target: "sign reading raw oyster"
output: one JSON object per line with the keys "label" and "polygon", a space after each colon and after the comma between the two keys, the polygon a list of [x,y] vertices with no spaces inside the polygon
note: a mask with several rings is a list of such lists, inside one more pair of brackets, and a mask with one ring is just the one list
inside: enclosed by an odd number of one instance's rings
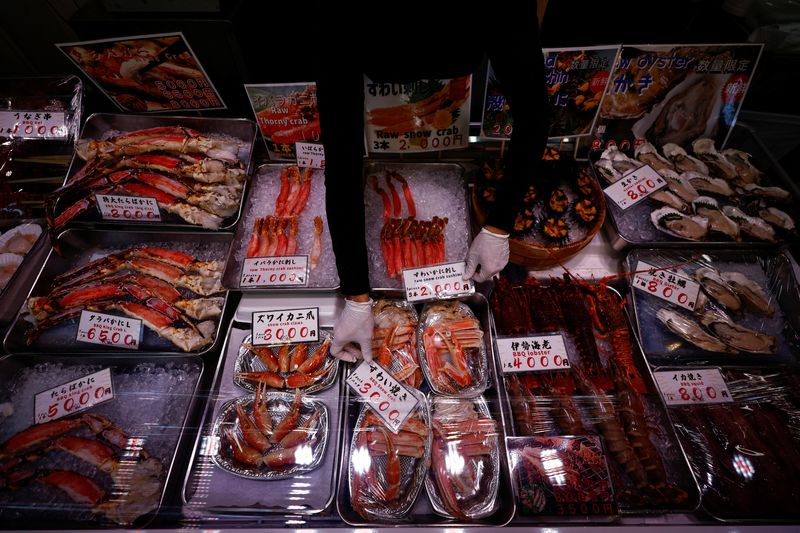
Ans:
{"label": "sign reading raw oyster", "polygon": [[621,179],[604,189],[605,194],[623,210],[636,204],[647,197],[654,192],[661,189],[668,184],[661,175],[652,169],[648,164],[632,171]]}

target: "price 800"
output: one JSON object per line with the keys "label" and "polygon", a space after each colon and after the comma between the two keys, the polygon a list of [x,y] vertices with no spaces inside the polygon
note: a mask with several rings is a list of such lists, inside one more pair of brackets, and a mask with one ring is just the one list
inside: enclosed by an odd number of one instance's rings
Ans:
{"label": "price 800", "polygon": [[630,200],[637,201],[641,196],[645,196],[649,194],[662,183],[657,183],[652,179],[648,178],[633,185],[625,191]]}
{"label": "price 800", "polygon": [[690,301],[690,296],[686,293],[682,291],[676,293],[676,289],[668,285],[664,285],[655,279],[651,279],[647,283],[646,287],[647,291],[660,296],[667,300],[674,301],[682,305],[692,308],[694,307],[694,302]]}
{"label": "price 800", "polygon": [[687,402],[691,401],[702,402],[710,400],[715,400],[718,396],[718,392],[714,386],[709,385],[704,387],[700,387],[696,386],[692,387],[680,387],[677,392],[681,400]]}

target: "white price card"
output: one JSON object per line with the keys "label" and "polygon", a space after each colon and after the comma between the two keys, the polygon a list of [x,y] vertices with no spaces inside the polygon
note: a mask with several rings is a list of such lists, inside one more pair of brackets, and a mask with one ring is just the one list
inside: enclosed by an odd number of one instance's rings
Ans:
{"label": "white price card", "polygon": [[642,291],[689,310],[694,310],[700,289],[700,285],[693,280],[670,269],[661,269],[639,260],[636,266],[633,281],[633,287]]}
{"label": "white price card", "polygon": [[323,145],[319,143],[297,142],[295,144],[295,148],[297,156],[297,164],[301,167],[309,167],[319,169],[325,169],[325,157]]}
{"label": "white price card", "polygon": [[562,370],[570,368],[570,363],[562,334],[546,334],[533,336],[496,338],[502,373]]}
{"label": "white price card", "polygon": [[656,382],[667,405],[682,405],[706,403],[725,403],[734,401],[718,368],[688,368],[677,371],[655,371],[654,375]]}
{"label": "white price card", "polygon": [[28,139],[65,139],[68,135],[66,124],[65,114],[61,112],[12,110],[13,111],[0,111],[0,137],[6,137]]}
{"label": "white price card", "polygon": [[651,194],[667,185],[666,180],[648,165],[645,165],[624,175],[621,179],[604,189],[605,194],[623,210],[628,208],[636,204]]}
{"label": "white price card", "polygon": [[447,263],[403,270],[403,280],[407,302],[422,301],[458,297],[473,294],[475,290],[472,280],[464,280],[463,275],[465,268],[465,262],[459,262]]}
{"label": "white price card", "polygon": [[308,282],[308,255],[299,256],[261,257],[246,258],[243,263],[240,281],[240,288],[261,287],[306,286]]}
{"label": "white price card", "polygon": [[76,339],[78,341],[137,350],[140,342],[142,329],[142,321],[134,318],[111,315],[93,311],[83,310],[81,314]]}
{"label": "white price card", "polygon": [[159,208],[156,199],[151,197],[141,197],[114,195],[106,195],[98,194],[96,197],[97,208],[104,220],[124,220],[144,222],[160,222],[161,218]]}
{"label": "white price card", "polygon": [[254,312],[252,314],[252,345],[270,345],[309,342],[315,342],[319,340],[319,307],[310,307],[308,308],[286,309],[276,309]]}
{"label": "white price card", "polygon": [[346,381],[349,386],[380,416],[390,430],[397,433],[400,427],[409,415],[416,407],[419,401],[414,393],[397,380],[385,369],[375,362],[368,362],[364,361],[351,372]]}
{"label": "white price card", "polygon": [[114,398],[110,367],[99,371],[36,394],[34,402],[34,423],[38,424],[55,420],[86,409]]}

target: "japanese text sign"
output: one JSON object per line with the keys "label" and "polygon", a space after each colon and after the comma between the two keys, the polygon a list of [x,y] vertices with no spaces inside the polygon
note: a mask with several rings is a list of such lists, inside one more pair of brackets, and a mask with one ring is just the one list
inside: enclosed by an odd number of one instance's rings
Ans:
{"label": "japanese text sign", "polygon": [[390,430],[396,433],[409,415],[416,407],[419,400],[413,393],[397,380],[385,369],[375,362],[368,362],[364,361],[351,372],[346,381],[349,386],[380,416]]}
{"label": "japanese text sign", "polygon": [[58,419],[86,409],[105,401],[113,399],[114,395],[110,368],[102,370],[63,384],[37,394],[34,400],[34,423],[38,424]]}
{"label": "japanese text sign", "polygon": [[246,258],[243,263],[240,281],[240,288],[255,287],[306,286],[308,282],[308,255],[297,256],[263,257]]}
{"label": "japanese text sign", "polygon": [[160,211],[156,199],[149,197],[140,197],[96,194],[96,198],[97,208],[104,220],[122,220],[148,222],[157,222],[161,221]]}
{"label": "japanese text sign", "polygon": [[93,311],[83,310],[81,314],[76,339],[78,341],[137,350],[139,346],[142,330],[142,321],[138,319],[111,315]]}
{"label": "japanese text sign", "polygon": [[457,262],[407,269],[403,269],[403,280],[407,301],[412,302],[461,297],[472,294],[475,290],[471,280],[464,280],[463,275],[465,268],[465,262]]}
{"label": "japanese text sign", "polygon": [[639,261],[636,266],[633,281],[633,287],[642,291],[689,310],[694,310],[700,289],[700,285],[691,279],[679,274],[675,270],[665,269],[660,269],[645,262]]}
{"label": "japanese text sign", "polygon": [[734,401],[719,369],[715,368],[692,368],[678,371],[655,371],[654,375],[656,382],[667,405],[677,405],[721,403],[725,403]]}
{"label": "japanese text sign", "polygon": [[252,312],[252,345],[269,345],[308,342],[315,342],[319,340],[319,308],[315,307],[308,308],[288,309],[274,309],[266,311]]}
{"label": "japanese text sign", "polygon": [[497,338],[498,355],[500,359],[502,372],[507,373],[538,371],[566,370],[570,368],[570,363],[562,334],[547,334],[534,336]]}
{"label": "japanese text sign", "polygon": [[648,165],[644,166],[629,172],[620,179],[604,189],[605,194],[621,208],[624,210],[636,204],[647,197],[654,192],[666,186],[667,183],[665,179]]}

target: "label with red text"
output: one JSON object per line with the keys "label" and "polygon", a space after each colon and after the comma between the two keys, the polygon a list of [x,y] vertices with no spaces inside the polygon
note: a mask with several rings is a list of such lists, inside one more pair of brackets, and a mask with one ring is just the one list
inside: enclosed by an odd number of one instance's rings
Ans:
{"label": "label with red text", "polygon": [[667,183],[665,179],[648,165],[644,166],[630,172],[604,190],[605,194],[623,210],[628,208],[638,203],[654,192],[666,186]]}
{"label": "label with red text", "polygon": [[37,111],[14,110],[10,111],[0,111],[0,137],[5,137],[27,139],[65,139],[68,135],[65,113],[61,112]]}
{"label": "label with red text", "polygon": [[125,220],[143,222],[160,222],[161,218],[159,208],[156,199],[151,197],[144,197],[113,195],[106,195],[98,194],[96,197],[97,208],[104,220]]}
{"label": "label with red text", "polygon": [[243,264],[239,288],[258,287],[306,286],[308,282],[308,255],[300,256],[262,257],[245,258]]}
{"label": "label with red text", "polygon": [[38,424],[55,420],[86,409],[98,404],[114,398],[110,367],[66,383],[37,394],[34,403],[34,423]]}
{"label": "label with red text", "polygon": [[325,169],[325,159],[324,148],[322,144],[305,142],[295,142],[295,148],[297,156],[297,165],[301,167],[307,167],[319,169]]}
{"label": "label with red text", "polygon": [[409,415],[417,407],[419,400],[413,393],[376,362],[368,362],[364,361],[352,371],[346,381],[349,386],[378,414],[390,430],[397,433],[400,427]]}
{"label": "label with red text", "polygon": [[694,368],[690,370],[670,371],[657,371],[653,373],[666,405],[682,405],[708,403],[725,403],[734,401],[719,369],[715,368]]}
{"label": "label with red text", "polygon": [[497,338],[498,355],[500,359],[502,372],[507,373],[538,371],[564,370],[570,368],[570,363],[562,334],[548,334],[532,336]]}
{"label": "label with red text", "polygon": [[252,345],[269,345],[308,342],[315,342],[319,340],[319,307],[287,309],[276,309],[252,313]]}
{"label": "label with red text", "polygon": [[642,291],[689,310],[694,310],[699,291],[701,286],[691,279],[681,275],[671,269],[660,269],[644,262],[639,261],[636,266],[633,281],[633,287]]}
{"label": "label with red text", "polygon": [[137,350],[140,342],[142,327],[142,321],[134,318],[111,315],[93,311],[83,310],[81,314],[76,339],[78,341]]}
{"label": "label with red text", "polygon": [[464,280],[463,275],[465,268],[465,261],[456,262],[408,269],[403,269],[403,279],[407,301],[411,302],[460,297],[473,294],[475,290],[472,280]]}

